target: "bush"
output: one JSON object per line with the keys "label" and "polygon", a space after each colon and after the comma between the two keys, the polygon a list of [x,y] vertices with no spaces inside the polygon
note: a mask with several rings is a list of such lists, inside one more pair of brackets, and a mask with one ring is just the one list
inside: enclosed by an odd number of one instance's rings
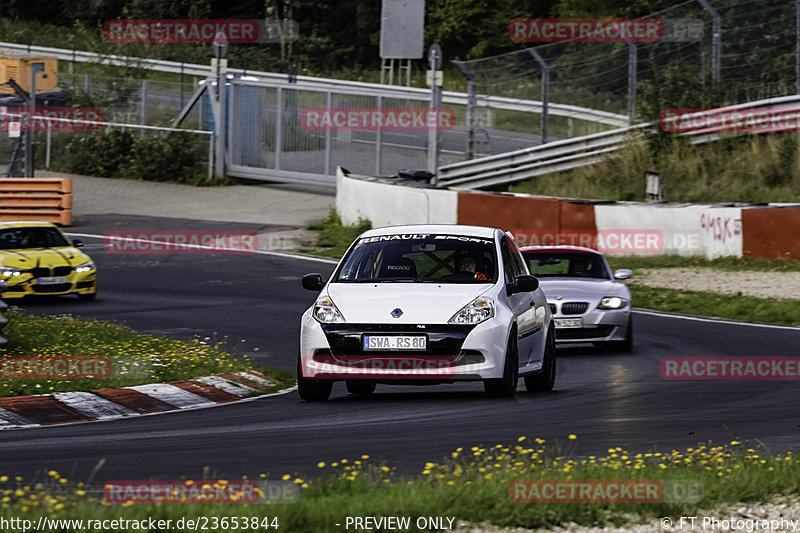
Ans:
{"label": "bush", "polygon": [[117,177],[161,181],[170,181],[200,185],[208,184],[207,169],[203,162],[207,157],[206,153],[197,146],[193,137],[189,133],[172,132],[164,136],[155,136],[140,138],[130,131],[107,129],[100,132],[79,135],[69,143],[66,149],[65,166],[68,171],[80,174],[103,177]]}

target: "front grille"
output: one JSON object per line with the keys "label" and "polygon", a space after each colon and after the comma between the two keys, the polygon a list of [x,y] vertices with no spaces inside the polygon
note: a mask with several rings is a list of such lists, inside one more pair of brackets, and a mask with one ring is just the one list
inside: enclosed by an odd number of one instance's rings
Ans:
{"label": "front grille", "polygon": [[52,293],[63,292],[67,291],[71,289],[71,284],[67,283],[62,284],[38,285],[33,285],[32,288],[34,292],[43,294],[48,293]]}
{"label": "front grille", "polygon": [[93,286],[95,282],[91,281],[81,281],[76,284],[76,288],[80,289],[83,288],[89,288]]}
{"label": "front grille", "polygon": [[562,304],[561,311],[563,315],[576,315],[585,313],[589,306],[589,302],[567,302]]}
{"label": "front grille", "polygon": [[554,314],[557,312],[556,304],[550,303],[549,306],[551,313]]}
{"label": "front grille", "polygon": [[325,324],[323,329],[331,349],[333,355],[351,355],[376,354],[372,351],[364,352],[362,345],[362,334],[390,332],[423,335],[428,337],[427,348],[424,352],[416,351],[402,351],[380,352],[398,355],[441,355],[450,356],[461,353],[461,348],[467,335],[476,326],[450,325],[425,325],[425,328],[418,328],[416,324]]}
{"label": "front grille", "polygon": [[604,325],[590,328],[572,328],[558,329],[556,335],[557,340],[574,340],[600,338],[604,338],[610,335],[615,326]]}
{"label": "front grille", "polygon": [[35,278],[46,277],[55,277],[66,276],[70,274],[73,269],[69,266],[59,266],[54,268],[44,267],[37,267],[31,270],[31,272]]}

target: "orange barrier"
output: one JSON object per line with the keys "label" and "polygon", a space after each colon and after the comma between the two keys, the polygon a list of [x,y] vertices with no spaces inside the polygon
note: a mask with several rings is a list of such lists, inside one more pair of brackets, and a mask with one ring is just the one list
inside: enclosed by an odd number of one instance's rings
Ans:
{"label": "orange barrier", "polygon": [[744,256],[748,256],[768,259],[783,258],[800,259],[800,207],[774,207],[770,208],[750,208],[742,209],[742,248]]}
{"label": "orange barrier", "polygon": [[546,197],[516,196],[505,194],[500,194],[469,192],[458,192],[457,224],[474,225],[494,227],[513,232],[522,230],[541,229],[558,229],[560,220],[560,199]]}
{"label": "orange barrier", "polygon": [[68,227],[71,223],[72,195],[72,178],[0,178],[0,220],[7,221],[46,221]]}

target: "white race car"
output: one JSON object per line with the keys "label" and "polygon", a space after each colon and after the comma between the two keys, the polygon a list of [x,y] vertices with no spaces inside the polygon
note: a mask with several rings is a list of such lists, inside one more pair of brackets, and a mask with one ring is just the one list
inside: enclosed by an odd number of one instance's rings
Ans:
{"label": "white race car", "polygon": [[552,390],[556,375],[555,339],[550,310],[536,278],[531,276],[511,236],[496,228],[450,225],[394,226],[366,231],[355,240],[327,282],[318,274],[307,274],[302,281],[303,288],[320,292],[316,302],[302,315],[298,364],[298,388],[303,400],[326,400],[335,381],[345,381],[350,394],[372,394],[377,383],[414,384],[452,383],[458,381],[482,381],[488,396],[514,396],[521,375],[528,390]]}

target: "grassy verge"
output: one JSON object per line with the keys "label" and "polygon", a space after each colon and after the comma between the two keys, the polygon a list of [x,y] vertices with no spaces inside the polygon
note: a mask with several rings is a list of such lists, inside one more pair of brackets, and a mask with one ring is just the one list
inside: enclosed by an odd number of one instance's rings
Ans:
{"label": "grassy verge", "polygon": [[633,307],[693,315],[707,316],[761,323],[800,326],[800,303],[792,300],[776,300],[740,295],[727,295],[709,292],[650,287],[629,283]]}
{"label": "grassy verge", "polygon": [[690,145],[681,138],[666,139],[657,150],[642,142],[631,142],[617,154],[596,164],[569,171],[538,177],[511,187],[511,191],[547,195],[614,200],[644,200],[645,171],[655,171],[665,175],[667,199],[677,202],[795,202],[800,201],[800,152],[798,148],[798,133],[786,133],[758,136],[740,136],[702,145]]}
{"label": "grassy verge", "polygon": [[[739,502],[765,502],[777,496],[796,494],[800,487],[800,466],[791,451],[777,455],[733,441],[725,445],[703,445],[683,451],[631,453],[619,448],[610,448],[605,456],[573,460],[574,440],[563,447],[521,437],[517,443],[455,450],[445,462],[427,463],[419,476],[399,477],[390,466],[363,455],[329,464],[320,463],[316,479],[303,479],[296,474],[264,473],[253,478],[289,482],[299,487],[299,495],[293,503],[224,505],[200,504],[166,505],[137,504],[133,501],[120,505],[107,505],[98,492],[62,477],[56,472],[43,473],[34,481],[0,474],[1,507],[4,515],[35,521],[42,515],[54,519],[170,519],[174,524],[158,531],[181,531],[173,525],[181,518],[215,517],[239,520],[268,517],[273,526],[250,530],[306,532],[342,531],[347,516],[410,517],[413,525],[417,517],[454,517],[454,524],[487,522],[506,527],[548,528],[571,522],[587,526],[650,522],[664,516],[695,516],[700,509],[711,510]],[[691,484],[701,489],[688,498],[675,493],[658,502],[550,502],[522,503],[510,500],[509,485],[516,480],[584,480],[651,481]],[[92,530],[83,528],[61,525],[63,533]],[[412,526],[409,530],[433,530],[437,528]],[[208,485],[218,485],[220,480],[213,480]]]}
{"label": "grassy verge", "polygon": [[788,272],[795,272],[800,271],[800,261],[788,259],[775,259],[771,260],[752,258],[723,257],[711,260],[697,256],[688,257],[676,255],[650,256],[610,256],[606,257],[612,269],[628,268],[635,271],[645,269],[690,267],[688,268],[708,268],[726,271]]}
{"label": "grassy verge", "polygon": [[[84,391],[107,387],[119,387],[158,382],[166,382],[251,369],[255,369],[280,381],[286,386],[291,386],[295,379],[289,374],[257,366],[248,360],[245,353],[237,357],[225,351],[225,343],[206,338],[189,341],[140,334],[125,326],[105,321],[76,319],[69,316],[42,316],[28,315],[18,312],[7,312],[9,322],[3,332],[10,342],[2,355],[23,358],[49,359],[54,362],[64,357],[75,356],[93,359],[102,358],[99,368],[93,361],[89,370],[100,370],[98,376],[85,379],[18,379],[28,371],[27,362],[23,369],[11,359],[3,359],[1,396],[10,396],[72,391]],[[110,373],[102,371],[110,367]]]}
{"label": "grassy verge", "polygon": [[308,226],[308,229],[317,231],[317,238],[316,247],[311,249],[299,249],[295,251],[303,253],[308,253],[340,259],[358,235],[371,228],[372,226],[371,222],[367,220],[361,220],[357,225],[344,225],[341,220],[340,216],[332,209],[329,216],[321,222]]}

